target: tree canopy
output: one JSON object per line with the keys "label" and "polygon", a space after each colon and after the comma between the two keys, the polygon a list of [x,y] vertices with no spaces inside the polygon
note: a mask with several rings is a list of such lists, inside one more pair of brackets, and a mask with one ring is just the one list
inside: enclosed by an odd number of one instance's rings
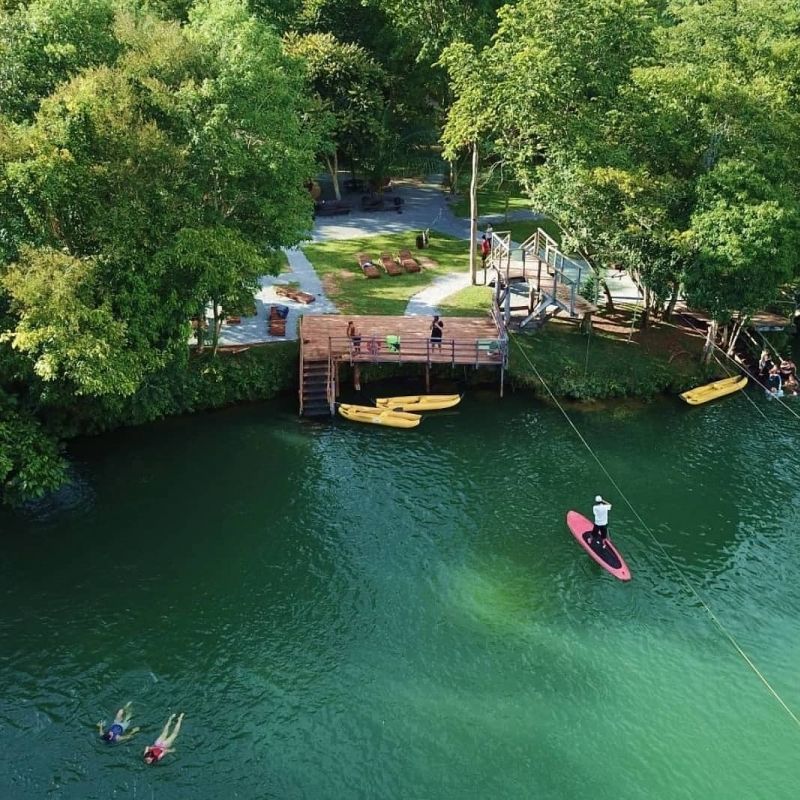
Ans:
{"label": "tree canopy", "polygon": [[342,162],[379,181],[401,165],[423,171],[436,159],[478,154],[514,177],[536,207],[560,224],[566,247],[578,250],[599,269],[623,266],[638,280],[652,313],[666,313],[679,294],[720,321],[764,307],[797,275],[800,246],[800,7],[793,0],[445,0],[32,0],[0,3],[0,482],[3,499],[19,501],[51,488],[65,475],[54,419],[66,419],[71,406],[117,402],[133,395],[157,372],[186,358],[190,318],[209,306],[215,315],[214,338],[223,313],[244,306],[260,275],[277,269],[277,250],[301,242],[311,226],[312,203],[305,186],[323,164],[336,182]]}

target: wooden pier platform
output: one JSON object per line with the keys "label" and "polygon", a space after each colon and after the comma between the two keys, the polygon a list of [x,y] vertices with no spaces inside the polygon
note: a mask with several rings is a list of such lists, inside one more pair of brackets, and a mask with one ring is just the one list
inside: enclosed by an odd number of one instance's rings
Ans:
{"label": "wooden pier platform", "polygon": [[[342,363],[353,365],[356,384],[360,378],[360,367],[364,364],[395,363],[424,364],[427,385],[431,365],[443,364],[499,368],[501,375],[501,391],[504,370],[507,364],[508,343],[504,327],[493,318],[443,317],[444,327],[441,344],[430,339],[432,316],[402,316],[307,315],[300,319],[300,413],[310,415],[332,413],[339,390],[339,368]],[[350,338],[345,334],[350,320],[355,324],[356,337]]]}

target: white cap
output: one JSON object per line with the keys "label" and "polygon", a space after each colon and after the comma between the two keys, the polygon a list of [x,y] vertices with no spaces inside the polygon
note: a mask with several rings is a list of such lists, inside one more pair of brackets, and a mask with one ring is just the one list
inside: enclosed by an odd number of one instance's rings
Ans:
{"label": "white cap", "polygon": [[595,498],[595,502],[602,502],[603,500],[602,496],[598,495]]}

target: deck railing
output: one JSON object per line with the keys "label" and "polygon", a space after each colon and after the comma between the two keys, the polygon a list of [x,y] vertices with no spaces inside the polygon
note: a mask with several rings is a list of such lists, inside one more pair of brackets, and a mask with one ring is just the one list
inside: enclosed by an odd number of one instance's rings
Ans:
{"label": "deck railing", "polygon": [[329,353],[332,360],[348,360],[351,364],[368,363],[413,363],[485,366],[506,364],[507,338],[501,333],[498,337],[474,339],[457,338],[436,340],[420,336],[364,335],[357,337],[329,337]]}

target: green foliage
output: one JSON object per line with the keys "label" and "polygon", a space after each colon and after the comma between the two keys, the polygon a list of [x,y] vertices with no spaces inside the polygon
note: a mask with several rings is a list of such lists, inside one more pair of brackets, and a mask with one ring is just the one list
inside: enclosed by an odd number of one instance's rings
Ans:
{"label": "green foliage", "polygon": [[499,31],[491,47],[480,54],[480,75],[462,69],[465,96],[491,85],[489,127],[483,132],[531,196],[534,205],[556,221],[565,232],[565,247],[584,254],[599,267],[625,267],[639,281],[655,311],[684,284],[688,297],[723,321],[736,311],[750,312],[766,304],[797,269],[793,256],[800,244],[800,108],[796,102],[800,71],[797,4],[759,0],[709,0],[705,2],[638,0],[524,0],[501,11]]}
{"label": "green foliage", "polygon": [[[33,125],[0,127],[0,239],[7,258],[19,260],[4,280],[18,318],[6,337],[35,361],[37,374],[48,380],[70,380],[80,393],[132,392],[145,375],[186,344],[188,318],[206,298],[240,302],[243,291],[254,288],[257,269],[272,271],[270,256],[279,246],[295,244],[309,230],[311,202],[302,184],[312,170],[315,141],[301,124],[307,106],[302,73],[284,56],[279,39],[245,13],[243,3],[212,1],[196,4],[187,27],[145,16],[121,15],[114,30],[121,53],[114,65],[85,69],[43,101]],[[53,270],[53,287],[48,287],[48,270]]]}
{"label": "green foliage", "polygon": [[479,48],[487,43],[495,29],[495,11],[503,4],[503,0],[442,0],[434,4],[427,0],[367,0],[367,4],[378,7],[387,14],[418,60],[429,63],[435,62],[446,47],[455,41],[471,41]]}
{"label": "green foliage", "polygon": [[35,373],[44,381],[63,381],[73,385],[76,395],[117,393],[124,395],[133,393],[147,370],[161,365],[159,354],[154,351],[138,351],[129,347],[127,324],[115,318],[109,299],[98,298],[98,276],[95,259],[77,259],[53,250],[24,248],[19,261],[10,267],[3,277],[3,284],[12,299],[11,311],[20,317],[16,329],[0,338],[9,341],[14,348],[32,359]]}
{"label": "green foliage", "polygon": [[62,484],[66,475],[66,464],[62,457],[57,442],[45,432],[35,417],[20,409],[12,397],[0,389],[0,503],[16,505],[30,499],[38,498]]}
{"label": "green foliage", "polygon": [[297,386],[297,342],[285,342],[256,347],[236,354],[220,353],[215,359],[206,353],[178,356],[161,370],[151,374],[136,393],[128,397],[110,396],[86,399],[78,405],[67,401],[52,406],[49,413],[52,427],[62,436],[70,437],[82,434],[93,434],[123,426],[143,424],[166,417],[219,408],[236,403],[270,399]]}
{"label": "green foliage", "polygon": [[316,124],[326,135],[322,152],[328,159],[328,166],[335,180],[337,167],[335,157],[339,151],[352,159],[361,157],[379,147],[377,143],[391,136],[382,113],[385,105],[386,76],[381,66],[359,45],[340,42],[331,33],[313,33],[304,35],[290,34],[285,37],[284,46],[287,52],[304,63],[314,93],[318,103]]}
{"label": "green foliage", "polygon": [[31,118],[37,109],[42,98],[47,96],[58,84],[89,66],[112,62],[120,49],[113,33],[115,6],[114,0],[35,0],[27,4],[10,4],[7,10],[0,10],[0,113],[19,120]]}

